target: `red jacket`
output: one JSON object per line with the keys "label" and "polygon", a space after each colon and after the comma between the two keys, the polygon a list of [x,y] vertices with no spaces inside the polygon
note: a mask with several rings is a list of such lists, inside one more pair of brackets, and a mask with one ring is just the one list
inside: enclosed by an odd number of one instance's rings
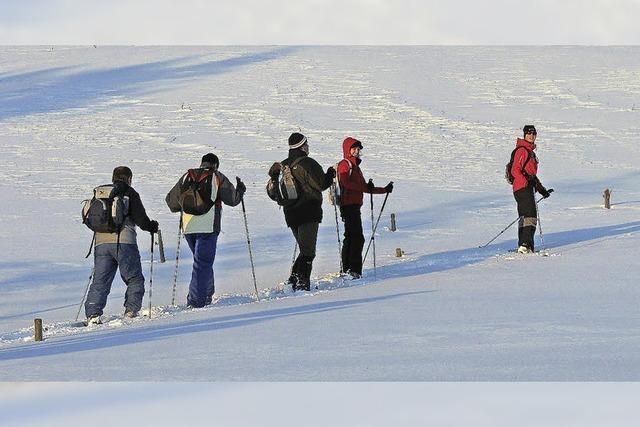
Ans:
{"label": "red jacket", "polygon": [[[513,193],[527,186],[531,180],[533,180],[537,176],[538,162],[537,158],[533,150],[536,147],[531,143],[518,137],[516,145],[516,150],[513,163],[511,168],[511,172],[514,178],[513,187]],[[528,163],[526,157],[530,157]]]}
{"label": "red jacket", "polygon": [[351,156],[350,151],[351,146],[357,141],[349,137],[343,141],[343,151],[344,159],[338,163],[337,174],[342,196],[341,201],[341,206],[352,205],[362,206],[363,202],[363,193],[383,194],[387,191],[381,187],[375,187],[371,190],[368,189],[366,182],[359,167],[362,160]]}

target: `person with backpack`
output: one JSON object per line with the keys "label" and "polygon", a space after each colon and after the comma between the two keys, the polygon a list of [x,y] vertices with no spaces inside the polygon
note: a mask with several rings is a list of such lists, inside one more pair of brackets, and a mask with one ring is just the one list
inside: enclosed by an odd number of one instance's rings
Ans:
{"label": "person with backpack", "polygon": [[300,252],[293,265],[291,273],[287,283],[291,285],[293,290],[310,290],[310,280],[313,262],[316,255],[317,234],[323,216],[322,205],[322,192],[331,186],[336,173],[334,167],[329,167],[325,173],[322,168],[313,158],[309,157],[309,145],[306,137],[300,133],[292,133],[288,139],[289,153],[287,158],[279,163],[274,163],[268,172],[270,179],[266,189],[269,197],[283,207],[286,224],[290,228],[297,243]]}
{"label": "person with backpack", "polygon": [[535,192],[541,194],[543,198],[548,198],[554,189],[547,190],[538,179],[537,174],[539,162],[535,153],[537,132],[533,125],[525,125],[523,129],[523,138],[517,138],[516,146],[511,155],[511,160],[507,167],[507,179],[512,185],[513,194],[516,201],[519,218],[518,239],[518,253],[534,253],[534,239],[537,223],[537,209],[535,197]]}
{"label": "person with backpack", "polygon": [[127,287],[124,304],[125,310],[124,316],[130,318],[138,316],[145,290],[140,256],[137,241],[136,226],[153,234],[158,232],[158,222],[148,217],[139,195],[131,186],[133,173],[129,167],[120,166],[113,169],[112,184],[98,187],[94,190],[94,198],[86,203],[83,212],[83,222],[95,232],[94,267],[94,275],[85,302],[86,325],[101,324],[101,319],[116,271],[120,269],[120,274]]}
{"label": "person with backpack", "polygon": [[363,231],[361,215],[361,208],[363,204],[363,193],[378,194],[384,194],[393,192],[393,183],[391,182],[384,187],[375,187],[371,179],[367,183],[360,168],[361,158],[362,143],[354,138],[348,137],[343,140],[343,159],[338,163],[337,172],[340,195],[339,199],[340,213],[345,229],[342,250],[342,273],[354,279],[362,277],[362,252],[365,241]]}
{"label": "person with backpack", "polygon": [[187,305],[194,308],[200,308],[212,303],[215,287],[213,264],[215,259],[218,237],[221,230],[222,203],[232,207],[240,204],[247,188],[238,176],[235,187],[223,173],[219,172],[219,159],[214,153],[208,153],[202,157],[199,168],[188,170],[178,181],[168,194],[166,200],[167,204],[172,212],[181,212],[180,227],[193,255],[193,262],[192,273],[187,300]]}

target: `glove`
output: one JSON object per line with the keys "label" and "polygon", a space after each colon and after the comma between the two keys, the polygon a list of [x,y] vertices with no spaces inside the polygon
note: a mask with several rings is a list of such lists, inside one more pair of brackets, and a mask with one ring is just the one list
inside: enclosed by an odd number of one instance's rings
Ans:
{"label": "glove", "polygon": [[281,172],[281,164],[279,163],[274,163],[269,170],[268,174],[272,179],[276,180]]}
{"label": "glove", "polygon": [[554,190],[552,189],[546,189],[542,188],[540,192],[540,193],[543,197],[545,199],[549,197],[551,193],[553,193]]}
{"label": "glove", "polygon": [[244,194],[246,191],[246,186],[241,180],[239,177],[236,177],[237,182],[236,185],[236,190],[241,193]]}
{"label": "glove", "polygon": [[371,178],[367,183],[366,185],[368,190],[371,192],[375,187],[374,183],[373,182]]}
{"label": "glove", "polygon": [[330,177],[331,179],[335,178],[336,174],[336,172],[334,168],[333,167],[329,167],[327,170],[326,175]]}
{"label": "glove", "polygon": [[148,231],[153,234],[157,233],[159,229],[159,224],[157,221],[153,220],[150,221],[150,226]]}
{"label": "glove", "polygon": [[386,193],[392,193],[393,189],[393,182],[391,182],[384,187]]}

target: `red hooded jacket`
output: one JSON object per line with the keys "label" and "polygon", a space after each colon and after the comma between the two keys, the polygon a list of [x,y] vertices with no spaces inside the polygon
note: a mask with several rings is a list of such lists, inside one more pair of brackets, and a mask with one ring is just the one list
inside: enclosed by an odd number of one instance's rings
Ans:
{"label": "red hooded jacket", "polygon": [[[538,166],[538,161],[534,151],[535,146],[536,145],[518,137],[516,145],[516,150],[511,170],[514,180],[512,188],[514,193],[517,191],[526,187],[532,179],[536,177]],[[526,157],[530,157],[528,163]]]}
{"label": "red hooded jacket", "polygon": [[356,205],[361,206],[363,203],[363,193],[383,194],[387,191],[381,187],[375,187],[370,191],[358,165],[363,161],[361,159],[351,156],[350,151],[352,145],[358,142],[358,141],[348,136],[343,142],[343,151],[344,159],[338,163],[337,172],[338,180],[342,194],[341,203],[342,206],[351,205]]}

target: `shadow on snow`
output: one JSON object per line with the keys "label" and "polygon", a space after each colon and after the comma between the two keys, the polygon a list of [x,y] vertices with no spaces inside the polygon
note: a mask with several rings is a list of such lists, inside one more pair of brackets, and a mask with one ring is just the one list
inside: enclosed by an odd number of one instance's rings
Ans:
{"label": "shadow on snow", "polygon": [[121,346],[135,343],[155,341],[186,334],[220,330],[245,326],[281,318],[341,310],[360,305],[369,304],[391,299],[422,294],[435,291],[422,291],[341,301],[318,303],[295,307],[273,309],[255,312],[190,321],[173,324],[158,325],[92,334],[85,334],[78,336],[18,347],[0,350],[0,361],[73,353]]}

